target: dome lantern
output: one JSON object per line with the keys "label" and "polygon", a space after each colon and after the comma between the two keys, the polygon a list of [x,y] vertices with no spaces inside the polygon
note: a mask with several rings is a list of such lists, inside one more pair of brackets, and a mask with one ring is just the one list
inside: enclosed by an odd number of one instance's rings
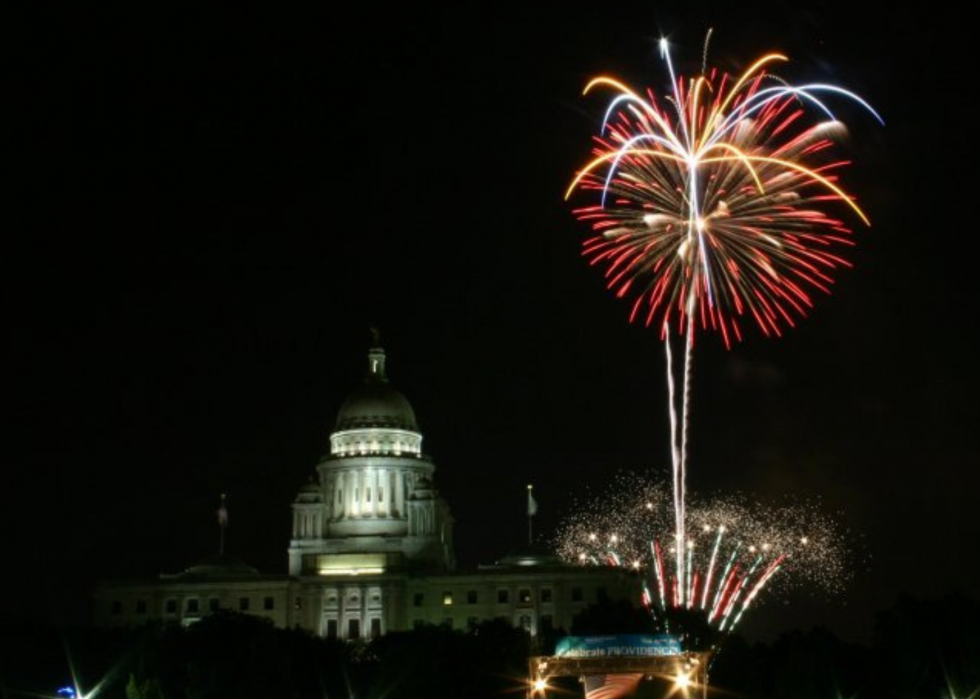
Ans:
{"label": "dome lantern", "polygon": [[369,349],[368,356],[368,375],[366,379],[366,383],[387,383],[387,378],[385,372],[385,354],[384,349],[379,346],[375,346]]}

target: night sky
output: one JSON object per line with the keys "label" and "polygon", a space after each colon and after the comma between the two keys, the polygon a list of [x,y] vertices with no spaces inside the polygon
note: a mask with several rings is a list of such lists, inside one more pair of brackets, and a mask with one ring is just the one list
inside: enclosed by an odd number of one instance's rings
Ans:
{"label": "night sky", "polygon": [[792,493],[821,501],[851,529],[857,573],[845,596],[774,602],[745,620],[744,631],[761,638],[790,627],[824,623],[849,638],[866,639],[874,617],[903,591],[927,597],[955,590],[977,594],[980,487],[974,426],[976,298],[970,242],[976,179],[967,167],[978,106],[966,31],[945,13],[892,8],[887,16],[856,16],[833,4],[766,3],[735,13],[733,3],[670,11],[650,2],[434,9],[413,4],[397,10],[367,3],[315,15],[199,14],[172,9],[37,14],[24,23],[12,68],[8,225],[5,237],[8,437],[0,494],[0,610],[78,620],[97,578],[148,576],[181,570],[216,550],[218,493],[229,493],[229,550],[266,572],[285,572],[291,498],[313,472],[341,403],[362,378],[371,325],[381,328],[392,383],[410,399],[437,469],[436,482],[457,515],[457,555],[464,566],[493,560],[526,541],[525,485],[535,483],[538,531],[549,531],[589,492],[601,492],[618,468],[669,474],[669,435],[662,345],[653,331],[627,324],[628,304],[613,298],[578,253],[587,229],[573,218],[561,194],[587,152],[606,102],[579,96],[589,77],[605,71],[659,90],[668,82],[655,42],[667,35],[680,73],[698,68],[705,31],[713,25],[712,62],[733,71],[773,48],[793,59],[781,73],[793,81],[832,81],[858,91],[884,115],[886,127],[847,109],[850,166],[843,178],[872,220],[830,297],[819,295],[813,313],[779,341],[755,332],[728,352],[716,335],[702,335],[695,356],[689,470],[691,488],[769,499]]}

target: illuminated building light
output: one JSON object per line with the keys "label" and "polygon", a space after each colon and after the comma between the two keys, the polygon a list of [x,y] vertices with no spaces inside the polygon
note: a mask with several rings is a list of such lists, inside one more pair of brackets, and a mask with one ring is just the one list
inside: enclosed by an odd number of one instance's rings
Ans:
{"label": "illuminated building light", "polygon": [[332,555],[322,555],[318,557],[317,571],[319,575],[355,576],[360,575],[372,575],[385,573],[385,554],[334,554]]}

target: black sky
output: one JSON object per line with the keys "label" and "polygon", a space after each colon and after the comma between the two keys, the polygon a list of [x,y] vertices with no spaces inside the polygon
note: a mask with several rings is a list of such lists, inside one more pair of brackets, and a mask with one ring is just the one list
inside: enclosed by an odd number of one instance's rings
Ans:
{"label": "black sky", "polygon": [[793,625],[826,622],[851,638],[867,635],[873,611],[888,606],[901,590],[927,596],[955,590],[976,594],[980,571],[971,549],[980,536],[975,419],[973,232],[969,134],[977,112],[965,33],[944,13],[897,9],[867,17],[832,3],[702,7],[670,11],[648,2],[442,8],[359,6],[312,15],[77,10],[25,18],[12,69],[11,197],[6,245],[10,452],[3,470],[2,571],[4,609],[78,610],[97,577],[147,575],[182,569],[215,549],[217,494],[228,492],[233,551],[270,573],[284,571],[291,498],[312,472],[342,400],[361,378],[370,324],[382,328],[392,380],[411,400],[438,468],[437,483],[457,514],[457,553],[464,564],[489,561],[523,542],[525,484],[535,485],[544,531],[621,467],[666,473],[669,451],[662,349],[653,332],[626,324],[627,306],[606,294],[599,275],[578,257],[584,230],[571,216],[561,193],[587,152],[603,103],[579,97],[589,76],[607,71],[659,89],[667,79],[654,47],[662,32],[671,40],[679,69],[698,66],[705,29],[714,26],[713,61],[733,71],[768,49],[782,49],[794,60],[784,72],[794,80],[831,80],[859,91],[885,115],[886,128],[850,114],[852,166],[844,176],[875,224],[858,232],[855,265],[800,326],[776,342],[755,335],[729,352],[707,336],[697,350],[691,428],[690,486],[769,498],[791,493],[820,498],[853,529],[860,571],[845,599],[820,599],[756,615],[745,629],[761,636]]}

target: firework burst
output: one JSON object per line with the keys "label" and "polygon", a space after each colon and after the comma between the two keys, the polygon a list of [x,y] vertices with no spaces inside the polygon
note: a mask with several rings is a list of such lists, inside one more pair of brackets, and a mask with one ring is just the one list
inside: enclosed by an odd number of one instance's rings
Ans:
{"label": "firework burst", "polygon": [[[800,586],[814,587],[840,593],[848,577],[847,550],[839,526],[812,503],[796,503],[770,507],[738,497],[718,498],[690,498],[687,507],[688,537],[683,548],[675,546],[672,495],[666,484],[642,480],[635,476],[621,476],[610,492],[576,511],[561,527],[555,541],[558,554],[565,560],[582,565],[625,567],[636,570],[644,577],[643,603],[666,632],[676,611],[690,612],[716,632],[729,633],[764,592],[771,596]],[[676,565],[678,557],[686,559],[683,568]]]}
{"label": "firework burst", "polygon": [[596,77],[584,89],[611,88],[617,93],[607,109],[591,160],[572,181],[567,196],[577,189],[599,192],[599,203],[575,209],[577,217],[590,223],[595,235],[585,240],[583,253],[593,265],[604,265],[608,285],[619,297],[634,296],[630,318],[658,325],[665,338],[673,321],[679,333],[693,334],[696,327],[720,331],[726,345],[742,337],[742,318],[752,318],[765,335],[777,335],[812,306],[810,290],[829,291],[834,269],[850,265],[839,252],[853,243],[844,217],[848,212],[868,225],[868,217],[838,183],[838,172],[848,161],[832,156],[832,145],[846,131],[827,104],[832,97],[856,102],[881,119],[862,98],[842,88],[825,84],[787,85],[766,69],[787,59],[776,52],[758,59],[738,79],[712,68],[697,77],[675,77],[665,40],[660,49],[670,73],[671,90],[661,98],[649,89],[644,96],[612,77]]}
{"label": "firework burst", "polygon": [[[666,39],[659,46],[670,76],[670,90],[660,98],[650,89],[644,96],[612,77],[597,77],[585,87],[586,94],[598,87],[612,88],[617,94],[607,108],[591,161],[580,170],[567,190],[566,199],[577,189],[600,193],[599,202],[574,210],[578,218],[591,224],[593,235],[584,242],[583,254],[594,265],[604,265],[607,285],[619,297],[634,296],[630,318],[658,327],[666,349],[671,425],[671,457],[673,469],[674,547],[683,550],[688,540],[685,502],[688,414],[695,328],[719,331],[726,346],[742,338],[744,319],[751,318],[766,336],[780,335],[812,306],[811,291],[829,292],[836,269],[850,265],[840,252],[853,243],[845,217],[855,216],[868,226],[868,217],[839,184],[839,171],[849,162],[833,155],[834,141],[846,131],[829,106],[836,98],[856,103],[882,121],[872,107],[855,93],[833,85],[817,83],[792,86],[767,71],[787,58],[774,52],[756,60],[739,78],[703,65],[700,76],[676,77]],[[677,335],[686,335],[681,390],[676,392],[670,337],[671,326]],[[688,601],[686,557],[680,554],[675,561],[680,602]]]}

